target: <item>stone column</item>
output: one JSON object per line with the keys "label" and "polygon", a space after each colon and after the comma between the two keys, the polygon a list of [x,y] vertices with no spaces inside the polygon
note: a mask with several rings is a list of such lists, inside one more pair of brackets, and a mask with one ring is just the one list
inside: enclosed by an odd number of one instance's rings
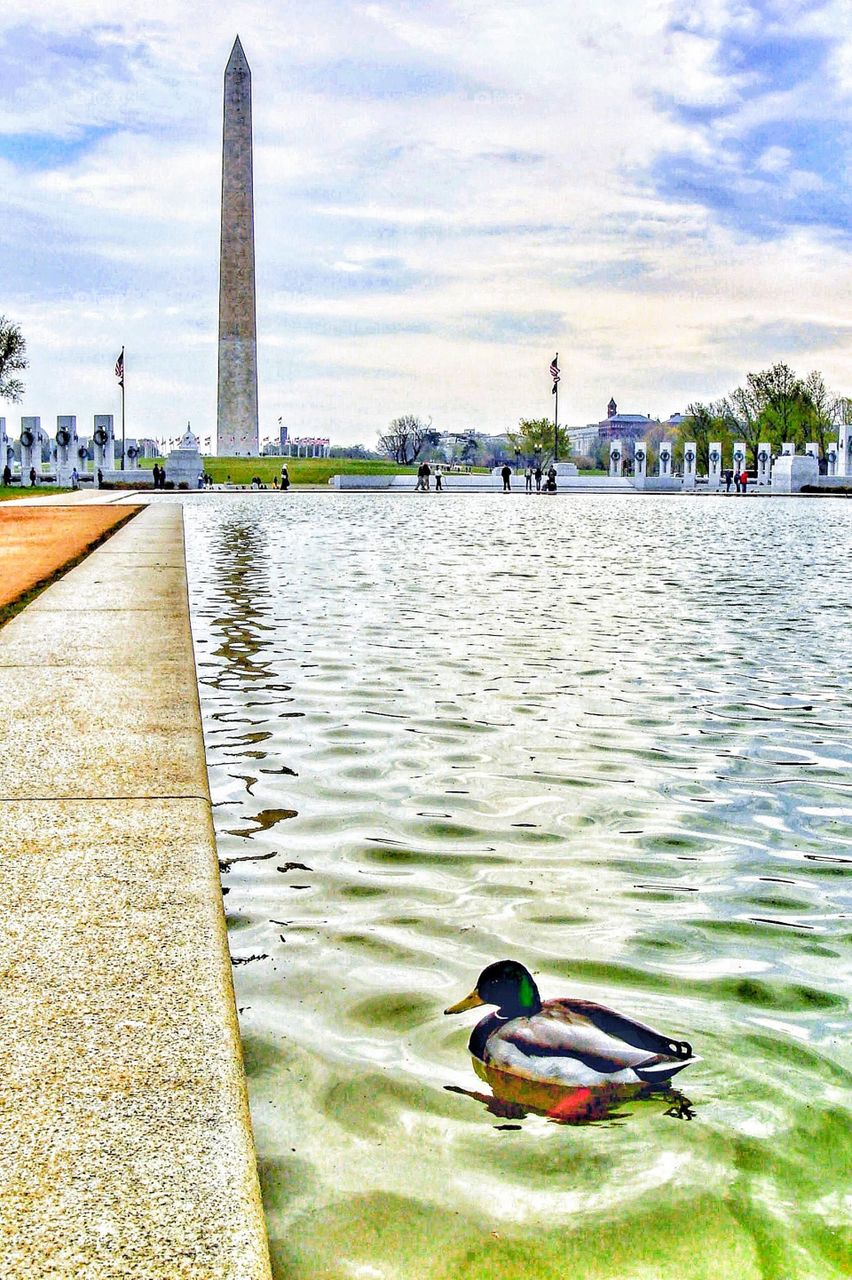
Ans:
{"label": "stone column", "polygon": [[757,485],[770,485],[770,469],[772,453],[771,446],[768,442],[763,442],[758,445],[757,462]]}
{"label": "stone column", "polygon": [[634,484],[640,488],[644,488],[647,472],[647,457],[648,449],[647,442],[643,441],[637,441],[634,450]]}
{"label": "stone column", "polygon": [[609,475],[611,478],[620,477],[622,473],[623,457],[622,444],[621,440],[617,439],[611,441],[610,445],[609,464]]}
{"label": "stone column", "polygon": [[96,478],[99,469],[105,473],[114,470],[114,440],[113,415],[94,415],[94,429],[93,433],[94,455],[94,474]]}
{"label": "stone column", "polygon": [[827,474],[834,477],[837,473],[838,457],[838,448],[836,443],[833,442],[828,445],[827,452],[827,463],[828,467]]}
{"label": "stone column", "polygon": [[786,442],[782,444],[781,456],[795,455],[796,450],[794,442]]}
{"label": "stone column", "polygon": [[7,463],[11,468],[11,461],[9,461],[10,449],[6,427],[6,421],[5,417],[0,417],[0,474]]}
{"label": "stone column", "polygon": [[56,478],[58,486],[71,487],[72,471],[77,465],[77,456],[78,440],[76,422],[76,415],[57,415],[56,454],[57,461]]}
{"label": "stone column", "polygon": [[41,455],[42,437],[40,417],[36,416],[22,416],[21,421],[20,449],[21,455],[21,483],[27,487],[30,483],[30,470],[34,467],[36,474],[36,483],[40,483],[42,473],[41,468],[42,462]]}
{"label": "stone column", "polygon": [[671,476],[672,453],[672,445],[671,441],[661,441],[658,459],[658,474],[662,477],[667,477]]}
{"label": "stone column", "polygon": [[819,465],[819,447],[818,442],[811,441],[806,443],[804,451],[805,455],[814,457]]}
{"label": "stone column", "polygon": [[125,463],[126,469],[133,471],[138,470],[138,459],[141,451],[138,445],[131,445],[127,447],[125,454]]}
{"label": "stone column", "polygon": [[852,425],[840,423],[836,425],[838,437],[837,442],[837,458],[836,473],[839,477],[852,475]]}
{"label": "stone column", "polygon": [[697,442],[687,442],[684,447],[684,462],[683,485],[684,489],[694,489],[696,484]]}
{"label": "stone column", "polygon": [[256,331],[255,254],[254,241],[251,73],[240,42],[237,37],[225,71],[224,86],[218,365],[217,453],[224,456],[257,455],[259,448]]}
{"label": "stone column", "polygon": [[718,490],[721,482],[722,448],[721,442],[709,442],[708,459],[709,464],[708,473],[708,490]]}
{"label": "stone column", "polygon": [[747,448],[745,442],[735,442],[733,450],[733,469],[736,477],[740,474],[745,467],[747,454]]}

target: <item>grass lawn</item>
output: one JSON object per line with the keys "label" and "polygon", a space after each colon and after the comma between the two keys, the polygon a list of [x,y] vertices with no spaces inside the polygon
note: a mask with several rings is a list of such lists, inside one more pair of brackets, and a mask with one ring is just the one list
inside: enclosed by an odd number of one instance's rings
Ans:
{"label": "grass lawn", "polygon": [[[323,459],[265,457],[245,458],[214,457],[203,458],[203,466],[213,478],[214,483],[225,483],[228,478],[235,484],[248,484],[255,475],[260,476],[263,482],[271,485],[274,476],[279,476],[282,463],[286,463],[292,484],[306,484],[327,485],[329,478],[337,474],[357,474],[374,475],[408,473],[416,474],[416,466],[404,467],[393,462],[333,458]],[[154,466],[155,459],[142,459],[139,464],[149,470]]]}
{"label": "grass lawn", "polygon": [[15,499],[35,498],[34,497],[72,492],[71,488],[62,488],[52,485],[43,485],[34,487],[17,485],[9,486],[0,485],[0,502]]}

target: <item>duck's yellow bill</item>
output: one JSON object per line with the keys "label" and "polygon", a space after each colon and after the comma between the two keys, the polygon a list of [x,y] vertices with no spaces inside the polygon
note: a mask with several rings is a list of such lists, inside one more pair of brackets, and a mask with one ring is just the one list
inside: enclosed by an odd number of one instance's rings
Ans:
{"label": "duck's yellow bill", "polygon": [[475,989],[465,998],[456,1004],[448,1008],[444,1011],[446,1015],[460,1013],[470,1009],[485,1004]]}

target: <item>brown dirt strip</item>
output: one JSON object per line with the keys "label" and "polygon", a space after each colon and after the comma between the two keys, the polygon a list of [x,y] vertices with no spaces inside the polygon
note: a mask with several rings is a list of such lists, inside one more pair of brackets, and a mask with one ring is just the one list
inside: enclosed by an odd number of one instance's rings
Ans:
{"label": "brown dirt strip", "polygon": [[83,505],[75,506],[0,507],[0,624],[8,620],[45,587],[72,567],[143,508],[139,506]]}

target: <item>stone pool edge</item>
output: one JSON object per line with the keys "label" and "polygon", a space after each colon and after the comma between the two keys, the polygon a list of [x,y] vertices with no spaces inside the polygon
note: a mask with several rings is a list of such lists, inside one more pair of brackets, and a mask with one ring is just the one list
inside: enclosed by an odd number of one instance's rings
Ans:
{"label": "stone pool edge", "polygon": [[9,622],[0,633],[0,688],[6,713],[0,779],[0,982],[3,1034],[0,1038],[0,1109],[5,1139],[0,1149],[0,1273],[12,1280],[62,1276],[268,1280],[271,1274],[246,1089],[219,879],[189,615],[182,506],[149,507]]}

